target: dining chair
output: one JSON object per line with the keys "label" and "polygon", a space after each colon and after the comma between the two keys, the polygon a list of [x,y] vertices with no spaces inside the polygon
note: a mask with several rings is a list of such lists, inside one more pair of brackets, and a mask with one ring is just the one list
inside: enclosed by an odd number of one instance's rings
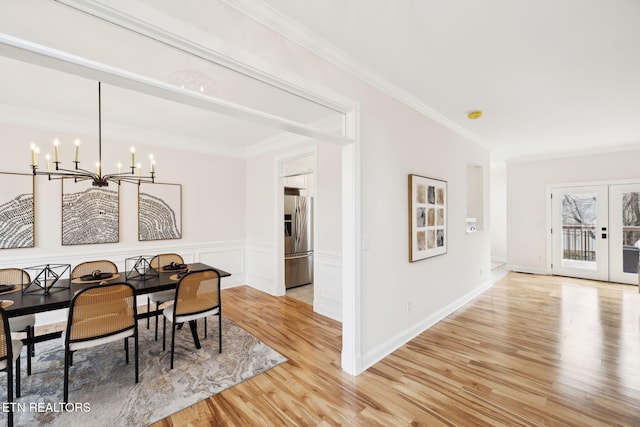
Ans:
{"label": "dining chair", "polygon": [[12,427],[14,420],[13,405],[12,403],[14,399],[13,394],[13,367],[15,363],[15,377],[16,397],[20,397],[20,355],[23,345],[21,340],[12,339],[10,326],[7,315],[4,309],[0,308],[0,315],[1,319],[0,324],[1,331],[0,332],[0,370],[7,371],[7,387],[8,417],[8,426]]}
{"label": "dining chair", "polygon": [[[166,302],[174,300],[175,294],[175,289],[165,291],[161,291],[148,294],[147,303],[147,312],[150,312],[151,302],[155,303],[155,342],[158,338],[158,314],[159,306]],[[164,254],[160,254],[153,257],[150,262],[150,266],[157,271],[161,271],[162,268],[172,263],[179,264],[184,264],[184,260],[179,254],[173,253],[168,253]],[[150,321],[148,316],[147,319],[147,330],[150,326]]]}
{"label": "dining chair", "polygon": [[98,270],[104,273],[111,273],[116,274],[118,271],[116,264],[111,261],[107,260],[98,260],[92,261],[83,262],[79,264],[74,267],[71,274],[71,278],[74,279],[79,278],[83,276],[92,274],[92,272]]}
{"label": "dining chair", "polygon": [[90,286],[77,292],[70,302],[67,325],[64,334],[65,357],[64,364],[64,402],[68,402],[69,367],[73,365],[73,352],[97,346],[118,340],[124,339],[126,358],[126,363],[129,364],[129,352],[128,337],[134,337],[135,382],[138,383],[139,374],[138,359],[138,330],[136,318],[137,314],[134,287],[126,283],[115,283]]}
{"label": "dining chair", "polygon": [[[176,288],[174,303],[163,310],[163,352],[166,348],[166,322],[168,318],[172,323],[171,360],[171,369],[173,369],[174,361],[176,324],[188,322],[192,333],[196,348],[201,348],[197,334],[197,327],[196,320],[218,314],[218,335],[219,353],[222,349],[222,328],[220,284],[220,275],[218,271],[213,269],[199,271],[187,273],[179,281]],[[205,328],[205,339],[206,337],[206,326]]]}
{"label": "dining chair", "polygon": [[[35,327],[36,317],[34,313],[27,315],[19,316],[9,318],[9,323],[11,330],[16,338],[22,338],[25,334],[28,341],[27,348],[27,375],[31,375],[31,359],[35,354],[35,346],[32,341],[35,334]],[[31,281],[29,274],[24,270],[17,268],[0,269],[0,285],[16,285],[29,284]]]}

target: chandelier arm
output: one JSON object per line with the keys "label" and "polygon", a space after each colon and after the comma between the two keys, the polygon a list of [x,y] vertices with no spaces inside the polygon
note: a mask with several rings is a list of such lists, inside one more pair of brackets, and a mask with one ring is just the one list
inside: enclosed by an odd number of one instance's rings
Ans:
{"label": "chandelier arm", "polygon": [[[54,140],[55,152],[55,171],[51,170],[50,156],[47,156],[47,171],[39,171],[37,162],[38,148],[32,142],[32,163],[30,166],[34,175],[47,175],[49,180],[58,179],[72,178],[77,182],[79,181],[92,180],[94,186],[101,187],[108,186],[109,181],[119,184],[122,182],[135,183],[139,184],[144,183],[155,183],[155,163],[150,155],[151,165],[151,170],[149,175],[142,176],[140,167],[136,168],[134,161],[134,151],[133,146],[131,152],[131,172],[121,172],[102,175],[102,127],[101,86],[101,82],[98,80],[98,155],[97,172],[92,172],[78,167],[79,162],[78,153],[79,139],[76,143],[75,160],[72,162],[76,165],[74,169],[67,169],[60,167],[58,147],[57,140]],[[137,175],[135,170],[138,169]],[[118,167],[120,171],[120,163]]]}

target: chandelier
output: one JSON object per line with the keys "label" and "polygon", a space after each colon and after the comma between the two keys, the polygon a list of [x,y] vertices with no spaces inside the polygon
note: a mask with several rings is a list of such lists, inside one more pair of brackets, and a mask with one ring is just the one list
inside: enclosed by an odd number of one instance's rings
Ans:
{"label": "chandelier", "polygon": [[102,154],[101,131],[101,82],[98,82],[98,160],[95,165],[97,171],[93,172],[80,167],[79,153],[80,139],[75,139],[74,165],[73,169],[66,169],[61,166],[59,147],[60,143],[58,139],[54,139],[54,161],[49,154],[45,155],[47,166],[47,171],[39,171],[38,158],[40,150],[32,141],[31,146],[32,161],[31,166],[34,175],[47,175],[49,180],[69,178],[73,178],[77,182],[91,180],[93,186],[100,187],[108,186],[110,181],[119,185],[123,182],[133,183],[137,184],[144,183],[155,183],[155,162],[153,155],[149,155],[150,167],[149,175],[143,176],[142,171],[141,164],[135,162],[135,148],[131,146],[131,162],[129,167],[122,173],[122,163],[117,164],[118,173],[102,174]]}

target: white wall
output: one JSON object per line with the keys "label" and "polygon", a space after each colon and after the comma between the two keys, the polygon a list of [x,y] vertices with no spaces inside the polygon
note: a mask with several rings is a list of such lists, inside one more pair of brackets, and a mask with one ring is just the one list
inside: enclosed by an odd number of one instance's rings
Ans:
{"label": "white wall", "polygon": [[[142,242],[138,242],[137,225],[137,185],[123,183],[120,187],[120,227],[119,242],[111,244],[63,246],[61,242],[61,181],[48,181],[45,176],[37,176],[35,194],[36,244],[35,248],[9,249],[1,250],[0,267],[26,267],[51,262],[58,262],[75,264],[86,260],[106,258],[114,261],[124,271],[126,257],[167,252],[179,252],[188,262],[201,261],[230,272],[233,276],[223,279],[224,287],[244,283],[245,202],[244,196],[245,178],[245,163],[243,159],[226,158],[204,154],[197,155],[179,150],[138,145],[137,152],[140,157],[153,151],[157,164],[158,182],[182,184],[182,239]],[[31,127],[0,125],[0,144],[3,154],[0,158],[0,171],[6,172],[29,173],[30,154],[29,145],[33,139],[41,147],[40,164],[45,170],[44,153],[51,150],[53,138],[60,138],[63,166],[71,167],[73,135]],[[115,169],[116,161],[128,159],[130,143],[103,139],[103,160],[105,172]],[[78,135],[83,141],[80,153],[81,162],[93,165],[98,155],[97,142],[87,135]]]}
{"label": "white wall", "polygon": [[550,273],[547,263],[547,232],[550,226],[547,222],[547,186],[551,184],[569,184],[585,182],[600,182],[640,178],[638,163],[640,156],[640,150],[632,150],[555,159],[526,162],[507,163],[507,204],[508,216],[507,227],[508,267],[513,270],[536,273]]}
{"label": "white wall", "polygon": [[507,258],[507,201],[506,166],[500,166],[498,167],[492,167],[490,175],[491,179],[490,188],[490,205],[491,219],[490,223],[491,245],[491,257],[492,261],[501,262],[506,262]]}

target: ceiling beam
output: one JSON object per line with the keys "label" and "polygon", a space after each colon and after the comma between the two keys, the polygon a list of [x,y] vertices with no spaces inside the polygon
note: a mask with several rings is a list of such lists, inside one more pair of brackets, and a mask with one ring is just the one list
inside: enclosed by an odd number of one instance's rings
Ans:
{"label": "ceiling beam", "polygon": [[314,127],[220,99],[189,91],[167,83],[65,52],[8,35],[0,33],[0,55],[6,57],[56,70],[164,99],[180,103],[216,113],[244,120],[289,132],[342,145],[353,142],[350,138],[322,131]]}

